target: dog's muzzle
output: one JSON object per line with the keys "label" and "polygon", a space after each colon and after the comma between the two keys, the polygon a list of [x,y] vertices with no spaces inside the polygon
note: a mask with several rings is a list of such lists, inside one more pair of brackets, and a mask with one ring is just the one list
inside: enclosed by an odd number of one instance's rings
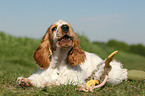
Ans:
{"label": "dog's muzzle", "polygon": [[63,25],[61,26],[62,32],[67,33],[68,33],[69,29],[69,26],[67,25]]}

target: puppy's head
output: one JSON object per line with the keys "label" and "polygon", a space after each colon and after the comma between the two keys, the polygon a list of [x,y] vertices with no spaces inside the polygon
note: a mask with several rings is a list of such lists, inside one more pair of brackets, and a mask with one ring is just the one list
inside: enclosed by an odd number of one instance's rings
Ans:
{"label": "puppy's head", "polygon": [[50,57],[56,49],[58,46],[58,48],[62,48],[66,50],[68,49],[69,51],[67,58],[66,58],[68,63],[75,66],[82,63],[83,62],[84,62],[86,57],[84,52],[81,48],[79,44],[79,40],[77,36],[73,30],[70,24],[67,22],[60,20],[56,22],[51,25],[48,29],[42,40],[40,45],[36,50],[33,55],[34,58],[37,64],[38,64],[40,68],[47,68],[49,66],[50,62],[51,62]]}
{"label": "puppy's head", "polygon": [[52,39],[49,39],[53,42],[54,46],[62,48],[69,48],[74,46],[74,42],[75,36],[76,35],[73,30],[70,24],[67,22],[60,20],[51,25],[49,32],[50,30],[50,38]]}

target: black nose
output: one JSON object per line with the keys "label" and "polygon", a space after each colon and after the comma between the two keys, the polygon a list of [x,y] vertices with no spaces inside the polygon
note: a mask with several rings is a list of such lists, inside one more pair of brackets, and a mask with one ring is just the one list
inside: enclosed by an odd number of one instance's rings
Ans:
{"label": "black nose", "polygon": [[63,32],[67,33],[69,30],[69,26],[67,25],[62,25],[61,28]]}

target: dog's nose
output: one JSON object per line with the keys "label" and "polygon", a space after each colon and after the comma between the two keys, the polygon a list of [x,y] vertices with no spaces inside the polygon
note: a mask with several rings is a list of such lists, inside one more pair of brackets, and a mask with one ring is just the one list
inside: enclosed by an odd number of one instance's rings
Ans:
{"label": "dog's nose", "polygon": [[61,28],[63,32],[67,33],[69,30],[69,26],[67,25],[62,25],[62,27]]}

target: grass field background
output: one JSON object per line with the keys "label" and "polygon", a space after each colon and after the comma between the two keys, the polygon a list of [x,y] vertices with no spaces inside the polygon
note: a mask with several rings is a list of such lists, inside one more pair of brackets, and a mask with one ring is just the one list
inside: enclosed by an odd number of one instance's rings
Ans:
{"label": "grass field background", "polygon": [[[95,95],[105,95],[103,96],[112,95],[110,96],[116,95],[120,96],[124,95],[129,96],[144,96],[145,94],[145,84],[144,82],[136,81],[124,81],[120,84],[116,86],[106,86],[100,89],[95,89],[95,92],[91,93],[88,93],[75,91],[76,86],[70,85],[64,85],[56,86],[52,88],[47,87],[45,88],[34,88],[36,87],[28,88],[22,88],[16,85],[17,76],[18,77],[22,76],[27,77],[29,76],[37,70],[37,66],[34,61],[32,55],[35,50],[39,45],[40,44],[40,40],[22,37],[16,37],[8,35],[1,31],[0,36],[0,95],[64,95],[64,96],[68,95],[75,96],[79,96],[84,95],[82,96]],[[124,51],[119,51],[119,53],[114,58],[120,61],[124,64],[124,68],[126,68],[130,70],[133,69],[141,70],[145,71],[145,57],[136,54],[123,52]],[[79,35],[80,40],[80,44],[83,50],[99,55],[102,59],[105,59],[109,54],[115,50],[111,48],[107,47],[103,49],[100,47],[90,42],[86,37],[81,35],[80,37]]]}

